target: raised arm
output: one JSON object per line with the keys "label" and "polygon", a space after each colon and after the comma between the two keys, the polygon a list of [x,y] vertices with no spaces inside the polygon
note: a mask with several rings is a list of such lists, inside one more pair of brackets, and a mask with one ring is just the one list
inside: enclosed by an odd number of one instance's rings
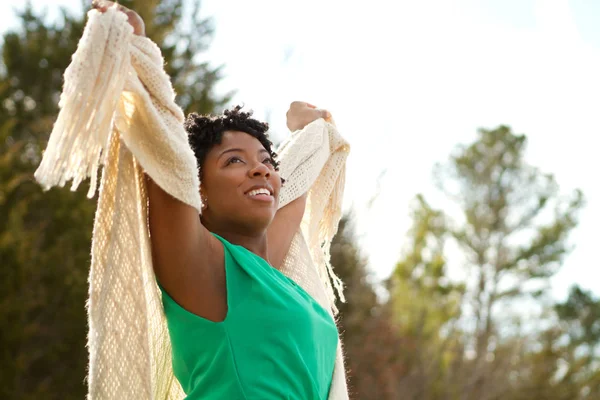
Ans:
{"label": "raised arm", "polygon": [[[226,313],[226,307],[224,283],[224,258],[222,245],[201,223],[197,209],[170,195],[148,176],[147,183],[149,202],[149,224],[154,272],[161,286],[182,306],[189,311],[212,320],[221,320]],[[127,15],[128,21],[132,26],[136,35],[144,36],[144,23],[137,13],[133,11],[109,1],[99,1],[92,4],[98,11],[105,12],[112,7],[116,7]],[[154,106],[157,100],[148,93]],[[185,142],[182,146],[187,144],[187,138],[184,138]],[[159,79],[169,79],[165,76]],[[152,171],[146,171],[150,176]],[[135,142],[129,145],[136,146]]]}
{"label": "raised arm", "polygon": [[299,102],[293,102],[287,113],[287,125],[293,135],[313,134],[311,146],[281,148],[284,153],[281,162],[281,175],[288,180],[284,185],[280,194],[280,208],[268,229],[269,257],[275,267],[280,268],[288,252],[294,236],[298,231],[305,212],[307,196],[307,188],[311,185],[304,182],[298,182],[299,177],[294,170],[312,157],[314,168],[321,169],[326,162],[326,158],[315,157],[317,149],[323,146],[328,146],[329,142],[324,132],[305,132],[301,131],[308,125],[321,117],[329,121],[331,117],[328,111],[318,109],[309,103]]}
{"label": "raised arm", "polygon": [[156,275],[163,288],[181,305],[189,311],[214,321],[222,320],[227,312],[224,296],[225,290],[219,282],[224,282],[224,255],[222,245],[201,223],[196,209],[176,199],[161,189],[158,185],[148,178],[149,216],[153,264]]}

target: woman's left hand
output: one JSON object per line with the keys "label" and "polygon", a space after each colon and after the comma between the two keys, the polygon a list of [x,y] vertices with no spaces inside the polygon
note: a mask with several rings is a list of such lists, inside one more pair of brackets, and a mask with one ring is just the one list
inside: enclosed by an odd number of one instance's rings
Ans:
{"label": "woman's left hand", "polygon": [[293,132],[302,129],[307,125],[320,118],[324,118],[327,122],[331,120],[331,115],[327,110],[319,109],[315,106],[305,102],[295,101],[290,104],[290,107],[286,114],[288,128]]}
{"label": "woman's left hand", "polygon": [[109,8],[117,6],[118,10],[126,14],[128,18],[128,21],[134,30],[134,34],[141,36],[145,36],[145,25],[143,20],[136,12],[118,4],[112,1],[106,0],[92,0],[92,8],[93,8],[103,13],[107,11]]}

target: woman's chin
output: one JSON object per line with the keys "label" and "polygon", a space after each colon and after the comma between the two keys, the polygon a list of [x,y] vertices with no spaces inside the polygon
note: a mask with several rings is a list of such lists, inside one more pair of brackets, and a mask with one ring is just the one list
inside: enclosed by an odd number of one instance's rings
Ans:
{"label": "woman's chin", "polygon": [[274,218],[276,210],[269,208],[263,207],[255,208],[247,209],[244,218],[251,225],[259,229],[266,229],[270,225]]}

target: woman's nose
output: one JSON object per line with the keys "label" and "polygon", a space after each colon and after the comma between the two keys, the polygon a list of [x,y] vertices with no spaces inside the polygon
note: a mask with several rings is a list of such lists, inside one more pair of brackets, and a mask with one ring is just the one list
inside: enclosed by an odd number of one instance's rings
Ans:
{"label": "woman's nose", "polygon": [[257,163],[250,171],[250,176],[253,177],[260,177],[264,176],[265,177],[269,177],[270,175],[270,169],[263,163]]}

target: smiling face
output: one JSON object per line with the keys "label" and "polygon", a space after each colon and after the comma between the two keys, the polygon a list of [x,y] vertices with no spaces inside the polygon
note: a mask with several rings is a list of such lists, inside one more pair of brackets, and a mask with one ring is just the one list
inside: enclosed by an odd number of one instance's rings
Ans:
{"label": "smiling face", "polygon": [[273,219],[277,210],[279,191],[281,187],[281,179],[268,152],[256,138],[244,132],[238,131],[225,131],[220,144],[213,146],[207,154],[201,169],[201,195],[206,201],[207,206],[202,215],[202,221],[209,230],[221,232],[226,231],[233,231],[246,234],[255,234],[265,231]]}

